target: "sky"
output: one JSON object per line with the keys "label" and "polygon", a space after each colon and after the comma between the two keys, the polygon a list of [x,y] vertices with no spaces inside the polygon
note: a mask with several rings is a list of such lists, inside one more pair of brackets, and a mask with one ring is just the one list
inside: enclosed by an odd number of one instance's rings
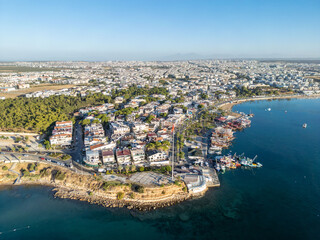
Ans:
{"label": "sky", "polygon": [[85,1],[79,0],[44,0],[40,1],[30,0],[0,0],[0,61],[44,61],[48,60],[65,61],[149,60],[174,60],[220,58],[305,58],[320,59],[320,0],[211,0],[148,0],[144,1],[140,0],[89,0]]}

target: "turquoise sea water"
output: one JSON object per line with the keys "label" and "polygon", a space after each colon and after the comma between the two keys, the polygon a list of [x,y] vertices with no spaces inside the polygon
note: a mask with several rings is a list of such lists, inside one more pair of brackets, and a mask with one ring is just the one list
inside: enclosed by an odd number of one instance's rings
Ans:
{"label": "turquoise sea water", "polygon": [[[221,181],[221,187],[209,190],[203,198],[190,200],[175,206],[148,212],[137,212],[124,209],[106,209],[102,207],[76,201],[63,199],[54,199],[49,187],[25,187],[21,186],[2,189],[0,196],[0,239],[247,239],[320,239],[320,99],[306,100],[300,100],[260,101],[238,105],[233,109],[248,113],[252,111],[255,115],[250,128],[236,134],[236,138],[230,150],[239,154],[243,152],[251,158],[258,154],[258,159],[264,166],[260,169],[249,170],[241,169],[229,171],[219,176]],[[301,127],[305,122],[309,125],[305,130]],[[270,107],[271,111],[264,111]]]}

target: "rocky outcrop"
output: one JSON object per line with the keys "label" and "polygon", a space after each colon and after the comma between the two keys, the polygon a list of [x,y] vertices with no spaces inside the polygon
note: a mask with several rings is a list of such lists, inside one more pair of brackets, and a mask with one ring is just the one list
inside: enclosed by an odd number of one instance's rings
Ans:
{"label": "rocky outcrop", "polygon": [[[100,177],[95,177],[91,175],[83,175],[75,173],[64,168],[50,166],[42,163],[37,166],[37,170],[32,173],[22,176],[20,184],[39,185],[45,185],[54,187],[53,191],[55,197],[85,201],[92,204],[97,204],[106,207],[111,207],[115,208],[125,207],[129,209],[135,209],[143,211],[155,209],[170,206],[189,199],[192,196],[187,192],[183,191],[185,186],[183,182],[180,184],[170,184],[162,186],[144,187],[142,191],[137,192],[131,185],[130,183],[124,184],[108,184]],[[13,184],[15,178],[7,171],[0,169],[0,184]],[[18,163],[13,168],[15,171],[20,172],[24,169],[28,169],[28,163]],[[58,172],[60,173],[60,178],[56,177]]]}

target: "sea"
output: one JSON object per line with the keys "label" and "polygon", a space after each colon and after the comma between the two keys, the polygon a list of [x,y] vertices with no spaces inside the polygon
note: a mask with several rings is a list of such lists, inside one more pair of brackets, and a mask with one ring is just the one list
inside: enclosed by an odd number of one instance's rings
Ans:
{"label": "sea", "polygon": [[[257,155],[257,160],[263,164],[263,168],[229,170],[219,176],[221,187],[211,189],[201,198],[189,200],[174,206],[147,212],[132,211],[125,209],[109,209],[99,206],[73,200],[54,198],[50,188],[38,186],[14,186],[0,188],[0,239],[115,239],[149,239],[153,240],[160,239],[238,239],[253,240],[272,239],[320,239],[320,99],[289,99],[280,100],[247,102],[234,106],[234,111],[254,114],[251,127],[236,133],[236,138],[230,148],[224,152],[226,154],[230,152],[245,155],[252,158]],[[307,123],[307,128],[302,128],[303,123]]]}

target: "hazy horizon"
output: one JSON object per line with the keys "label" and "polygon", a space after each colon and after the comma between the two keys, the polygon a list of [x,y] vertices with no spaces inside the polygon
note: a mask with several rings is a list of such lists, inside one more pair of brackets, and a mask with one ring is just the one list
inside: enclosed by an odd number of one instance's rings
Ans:
{"label": "hazy horizon", "polygon": [[3,34],[0,40],[0,61],[162,61],[208,59],[320,59],[320,31],[318,25],[320,21],[320,2],[315,0],[256,1],[251,0],[239,1],[234,0],[222,1],[142,1],[75,1],[52,1],[0,0],[0,25]]}

